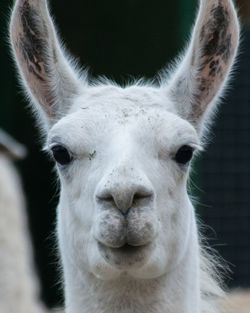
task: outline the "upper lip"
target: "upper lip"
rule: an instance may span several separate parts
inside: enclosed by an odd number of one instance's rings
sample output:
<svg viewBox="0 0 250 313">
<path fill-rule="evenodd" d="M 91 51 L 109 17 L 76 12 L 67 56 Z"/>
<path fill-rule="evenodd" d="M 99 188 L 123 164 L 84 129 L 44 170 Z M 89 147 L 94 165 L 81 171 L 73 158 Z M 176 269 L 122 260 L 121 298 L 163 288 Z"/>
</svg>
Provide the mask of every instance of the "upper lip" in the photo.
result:
<svg viewBox="0 0 250 313">
<path fill-rule="evenodd" d="M 141 248 L 145 248 L 143 247 L 149 246 L 149 244 L 139 245 L 134 245 L 127 243 L 124 244 L 119 247 L 111 247 L 107 245 L 103 244 L 105 243 L 98 242 L 103 248 L 107 248 L 112 250 L 113 252 L 117 251 L 118 252 L 125 252 L 129 253 L 134 252 L 140 249 Z"/>
</svg>

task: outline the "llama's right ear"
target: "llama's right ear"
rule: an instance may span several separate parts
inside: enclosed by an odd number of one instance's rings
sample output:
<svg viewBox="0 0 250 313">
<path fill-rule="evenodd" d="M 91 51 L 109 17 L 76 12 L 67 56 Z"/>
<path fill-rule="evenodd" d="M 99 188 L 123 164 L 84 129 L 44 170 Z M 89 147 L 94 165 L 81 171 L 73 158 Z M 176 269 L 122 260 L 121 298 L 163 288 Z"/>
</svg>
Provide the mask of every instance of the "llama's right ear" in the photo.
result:
<svg viewBox="0 0 250 313">
<path fill-rule="evenodd" d="M 47 7 L 46 0 L 17 0 L 12 13 L 10 27 L 10 38 L 14 56 L 17 64 L 24 87 L 35 104 L 36 109 L 41 113 L 44 118 L 45 126 L 49 127 L 67 112 L 73 97 L 79 94 L 81 87 L 80 79 L 76 70 L 71 66 L 64 53 L 59 43 L 55 29 Z"/>
<path fill-rule="evenodd" d="M 200 8 L 193 32 L 190 44 L 186 53 L 182 61 L 179 65 L 168 85 L 168 97 L 172 99 L 179 115 L 193 124 L 199 133 L 201 133 L 210 112 L 219 96 L 221 95 L 235 59 L 239 42 L 239 25 L 237 15 L 232 0 L 200 0 Z"/>
</svg>

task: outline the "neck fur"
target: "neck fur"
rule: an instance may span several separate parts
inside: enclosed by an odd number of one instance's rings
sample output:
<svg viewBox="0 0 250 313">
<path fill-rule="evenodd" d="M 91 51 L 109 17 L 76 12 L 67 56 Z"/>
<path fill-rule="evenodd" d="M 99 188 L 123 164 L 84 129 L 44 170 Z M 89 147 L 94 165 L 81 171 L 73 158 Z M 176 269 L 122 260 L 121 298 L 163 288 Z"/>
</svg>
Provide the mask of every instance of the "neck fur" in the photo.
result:
<svg viewBox="0 0 250 313">
<path fill-rule="evenodd" d="M 210 274 L 211 270 L 211 265 L 207 262 L 207 257 L 201 252 L 196 235 L 190 238 L 188 248 L 179 264 L 170 272 L 159 278 L 152 280 L 136 280 L 125 275 L 114 281 L 103 281 L 98 279 L 93 275 L 89 273 L 81 274 L 74 268 L 65 268 L 66 313 L 142 313 L 217 313 L 216 305 L 218 297 L 220 297 L 222 293 L 217 284 Z"/>
</svg>

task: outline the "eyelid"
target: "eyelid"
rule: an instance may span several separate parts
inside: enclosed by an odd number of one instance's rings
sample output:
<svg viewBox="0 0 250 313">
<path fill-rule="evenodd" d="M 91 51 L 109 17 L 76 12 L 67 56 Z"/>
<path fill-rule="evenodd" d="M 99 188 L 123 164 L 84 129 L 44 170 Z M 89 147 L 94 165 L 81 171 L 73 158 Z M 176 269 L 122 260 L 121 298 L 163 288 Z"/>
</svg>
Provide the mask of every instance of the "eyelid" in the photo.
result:
<svg viewBox="0 0 250 313">
<path fill-rule="evenodd" d="M 75 158 L 75 156 L 72 152 L 70 148 L 68 148 L 65 144 L 58 142 L 54 142 L 46 144 L 42 150 L 43 151 L 50 154 L 52 153 L 52 148 L 56 146 L 61 146 L 67 150 L 70 154 L 71 156 Z"/>
<path fill-rule="evenodd" d="M 194 155 L 196 153 L 198 153 L 204 150 L 204 149 L 199 143 L 185 142 L 174 149 L 172 153 L 173 155 L 174 156 L 181 147 L 186 146 L 191 147 L 193 150 Z"/>
<path fill-rule="evenodd" d="M 202 146 L 198 143 L 194 143 L 190 142 L 186 143 L 184 142 L 183 144 L 179 145 L 178 146 L 178 147 L 171 152 L 170 156 L 174 159 L 176 155 L 176 154 L 181 147 L 186 146 L 191 147 L 193 150 L 193 155 L 197 155 L 198 154 L 204 150 Z"/>
<path fill-rule="evenodd" d="M 53 147 L 57 145 L 60 145 L 66 148 L 67 148 L 67 144 L 63 143 L 65 142 L 62 142 L 66 140 L 62 140 L 62 138 L 61 137 L 57 135 L 52 135 L 54 136 L 49 136 L 49 137 L 46 142 L 44 149 L 46 152 L 46 150 L 50 150 Z"/>
<path fill-rule="evenodd" d="M 64 143 L 60 142 L 49 142 L 51 143 L 47 143 L 43 149 L 45 151 L 51 150 L 53 147 L 58 146 L 58 145 L 63 147 L 67 149 L 68 150 L 70 150 Z"/>
</svg>

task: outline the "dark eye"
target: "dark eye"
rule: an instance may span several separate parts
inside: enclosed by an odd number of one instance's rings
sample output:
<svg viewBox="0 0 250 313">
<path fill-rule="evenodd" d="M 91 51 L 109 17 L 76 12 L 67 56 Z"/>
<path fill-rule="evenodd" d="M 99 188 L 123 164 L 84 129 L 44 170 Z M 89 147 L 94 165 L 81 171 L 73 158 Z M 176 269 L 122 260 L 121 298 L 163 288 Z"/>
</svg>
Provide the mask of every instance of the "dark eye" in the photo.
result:
<svg viewBox="0 0 250 313">
<path fill-rule="evenodd" d="M 183 165 L 187 164 L 192 158 L 194 150 L 191 146 L 185 145 L 178 150 L 174 158 L 177 163 Z"/>
<path fill-rule="evenodd" d="M 70 163 L 72 159 L 72 157 L 68 150 L 64 147 L 60 145 L 57 145 L 51 148 L 51 149 L 53 156 L 56 161 L 57 162 L 62 165 L 66 165 Z"/>
</svg>

